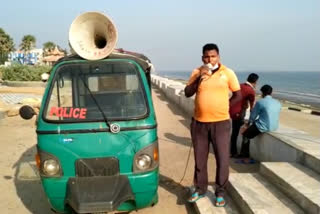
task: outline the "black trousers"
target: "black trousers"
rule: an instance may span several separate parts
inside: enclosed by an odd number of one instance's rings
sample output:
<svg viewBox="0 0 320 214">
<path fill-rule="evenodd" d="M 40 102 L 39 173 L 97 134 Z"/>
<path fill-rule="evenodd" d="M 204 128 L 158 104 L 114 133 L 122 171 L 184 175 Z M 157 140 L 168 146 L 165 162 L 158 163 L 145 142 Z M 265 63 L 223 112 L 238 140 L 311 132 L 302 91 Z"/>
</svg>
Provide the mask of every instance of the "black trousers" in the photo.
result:
<svg viewBox="0 0 320 214">
<path fill-rule="evenodd" d="M 254 138 L 255 137 L 261 133 L 257 127 L 255 123 L 252 124 L 252 125 L 248 127 L 246 131 L 243 133 L 243 137 L 241 149 L 240 155 L 243 157 L 249 158 L 250 156 L 250 139 Z"/>
<path fill-rule="evenodd" d="M 240 128 L 244 123 L 244 119 L 242 118 L 238 118 L 240 119 L 236 119 L 232 120 L 232 131 L 230 143 L 230 153 L 233 157 L 234 156 L 238 154 L 237 149 L 237 141 L 239 133 Z"/>
<path fill-rule="evenodd" d="M 221 121 L 217 122 L 210 122 L 206 123 L 197 121 L 192 118 L 191 129 L 191 135 L 193 144 L 195 161 L 194 180 L 194 184 L 200 195 L 206 193 L 208 185 L 208 180 L 207 163 L 208 159 L 209 147 L 210 143 L 212 143 L 213 148 L 217 166 L 216 169 L 216 188 L 215 192 L 216 196 L 223 196 L 228 182 L 229 174 L 229 149 L 230 133 L 231 125 L 230 120 Z"/>
</svg>

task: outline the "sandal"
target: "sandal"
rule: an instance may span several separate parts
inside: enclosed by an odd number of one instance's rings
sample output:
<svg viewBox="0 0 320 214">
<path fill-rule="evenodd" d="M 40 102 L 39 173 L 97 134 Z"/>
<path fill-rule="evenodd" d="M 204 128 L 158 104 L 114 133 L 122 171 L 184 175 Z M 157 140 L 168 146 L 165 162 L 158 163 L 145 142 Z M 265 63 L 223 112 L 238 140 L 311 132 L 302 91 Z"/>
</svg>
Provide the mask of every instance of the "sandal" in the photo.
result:
<svg viewBox="0 0 320 214">
<path fill-rule="evenodd" d="M 215 206 L 218 207 L 225 207 L 226 203 L 225 199 L 221 196 L 220 196 L 216 197 L 216 199 Z"/>
<path fill-rule="evenodd" d="M 253 159 L 242 159 L 240 160 L 236 160 L 235 163 L 242 164 L 254 164 L 257 162 Z"/>
<path fill-rule="evenodd" d="M 195 202 L 201 198 L 202 198 L 206 195 L 204 194 L 200 195 L 198 192 L 194 192 L 191 196 L 187 201 L 190 203 L 194 203 Z"/>
</svg>

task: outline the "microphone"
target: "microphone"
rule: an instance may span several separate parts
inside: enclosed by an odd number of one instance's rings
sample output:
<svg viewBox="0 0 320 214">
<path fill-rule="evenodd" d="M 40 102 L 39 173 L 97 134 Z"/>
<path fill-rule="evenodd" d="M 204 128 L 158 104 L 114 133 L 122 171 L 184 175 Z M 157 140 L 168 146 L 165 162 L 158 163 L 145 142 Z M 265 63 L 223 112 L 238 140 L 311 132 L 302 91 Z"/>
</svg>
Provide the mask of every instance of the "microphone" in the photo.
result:
<svg viewBox="0 0 320 214">
<path fill-rule="evenodd" d="M 219 67 L 218 63 L 217 62 L 214 66 L 210 63 L 206 63 L 208 64 L 205 64 L 205 66 L 209 71 L 208 70 L 208 75 L 212 75 L 213 72 L 211 72 Z"/>
</svg>

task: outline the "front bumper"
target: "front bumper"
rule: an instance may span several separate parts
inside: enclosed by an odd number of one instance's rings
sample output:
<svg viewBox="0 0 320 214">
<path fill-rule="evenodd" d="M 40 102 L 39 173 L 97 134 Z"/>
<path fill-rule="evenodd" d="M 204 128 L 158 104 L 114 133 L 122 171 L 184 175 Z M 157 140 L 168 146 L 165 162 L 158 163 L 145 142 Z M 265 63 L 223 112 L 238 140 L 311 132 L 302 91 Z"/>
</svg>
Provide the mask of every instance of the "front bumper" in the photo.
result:
<svg viewBox="0 0 320 214">
<path fill-rule="evenodd" d="M 99 179 L 94 181 L 84 181 L 82 177 L 80 181 L 75 180 L 80 178 L 67 177 L 57 178 L 43 178 L 42 181 L 43 186 L 52 208 L 58 212 L 64 213 L 68 211 L 68 205 L 79 213 L 88 212 L 86 209 L 92 207 L 102 209 L 106 208 L 105 212 L 115 210 L 128 211 L 138 209 L 149 206 L 157 202 L 158 174 L 158 168 L 157 170 L 142 174 L 134 174 L 126 176 L 122 175 L 117 175 L 122 178 L 111 178 L 114 176 L 108 176 L 111 180 L 105 179 L 107 177 L 90 177 L 86 179 Z M 75 182 L 75 185 L 70 185 L 70 182 Z M 99 212 L 95 210 L 90 210 L 90 212 Z M 78 186 L 79 182 L 85 183 Z M 95 199 L 102 199 L 102 202 L 98 200 Z M 81 193 L 76 191 L 83 191 Z"/>
<path fill-rule="evenodd" d="M 105 176 L 87 177 L 83 177 L 69 178 L 67 186 L 67 192 L 66 196 L 65 203 L 70 205 L 77 213 L 107 212 L 113 211 L 123 202 L 130 200 L 134 200 L 134 196 L 133 194 L 127 177 L 122 175 L 118 175 L 114 176 Z"/>
</svg>

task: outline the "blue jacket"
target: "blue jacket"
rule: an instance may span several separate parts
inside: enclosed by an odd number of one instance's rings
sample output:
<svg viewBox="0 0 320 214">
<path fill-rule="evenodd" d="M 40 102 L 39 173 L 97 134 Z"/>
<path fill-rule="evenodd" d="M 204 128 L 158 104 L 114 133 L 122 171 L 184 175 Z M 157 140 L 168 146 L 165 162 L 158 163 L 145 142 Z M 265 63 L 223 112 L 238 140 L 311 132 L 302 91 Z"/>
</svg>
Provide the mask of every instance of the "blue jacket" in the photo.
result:
<svg viewBox="0 0 320 214">
<path fill-rule="evenodd" d="M 281 106 L 280 102 L 268 95 L 262 99 L 259 100 L 255 105 L 250 115 L 249 122 L 250 124 L 254 122 L 259 130 L 259 131 L 264 132 L 273 131 L 277 129 L 278 128 L 280 111 L 281 111 Z"/>
</svg>

